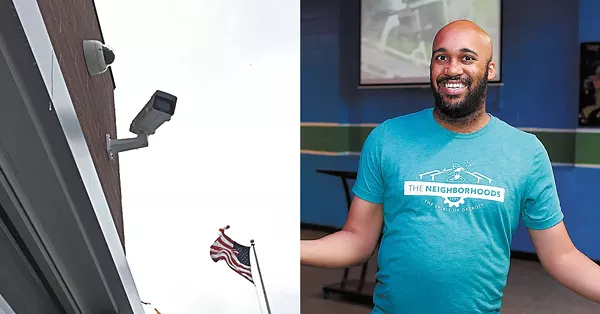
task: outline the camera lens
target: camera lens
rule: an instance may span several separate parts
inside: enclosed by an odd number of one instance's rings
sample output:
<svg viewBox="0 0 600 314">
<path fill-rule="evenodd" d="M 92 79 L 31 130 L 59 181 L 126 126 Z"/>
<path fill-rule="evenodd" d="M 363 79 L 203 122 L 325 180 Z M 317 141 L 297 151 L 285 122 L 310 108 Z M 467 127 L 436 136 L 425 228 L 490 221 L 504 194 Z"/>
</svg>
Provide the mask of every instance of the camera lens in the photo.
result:
<svg viewBox="0 0 600 314">
<path fill-rule="evenodd" d="M 115 59 L 115 55 L 112 49 L 109 48 L 105 46 L 102 47 L 103 52 L 104 60 L 107 65 L 109 65 L 113 63 Z"/>
</svg>

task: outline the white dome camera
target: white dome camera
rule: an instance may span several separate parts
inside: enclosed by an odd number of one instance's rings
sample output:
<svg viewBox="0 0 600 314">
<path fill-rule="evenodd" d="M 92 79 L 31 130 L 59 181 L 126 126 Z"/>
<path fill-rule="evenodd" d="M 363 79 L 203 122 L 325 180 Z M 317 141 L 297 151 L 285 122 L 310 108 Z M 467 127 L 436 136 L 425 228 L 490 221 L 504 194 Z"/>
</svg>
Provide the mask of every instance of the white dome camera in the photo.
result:
<svg viewBox="0 0 600 314">
<path fill-rule="evenodd" d="M 115 54 L 113 49 L 99 41 L 95 40 L 83 40 L 83 48 L 85 60 L 89 74 L 92 76 L 104 73 L 108 68 L 115 60 Z"/>
</svg>

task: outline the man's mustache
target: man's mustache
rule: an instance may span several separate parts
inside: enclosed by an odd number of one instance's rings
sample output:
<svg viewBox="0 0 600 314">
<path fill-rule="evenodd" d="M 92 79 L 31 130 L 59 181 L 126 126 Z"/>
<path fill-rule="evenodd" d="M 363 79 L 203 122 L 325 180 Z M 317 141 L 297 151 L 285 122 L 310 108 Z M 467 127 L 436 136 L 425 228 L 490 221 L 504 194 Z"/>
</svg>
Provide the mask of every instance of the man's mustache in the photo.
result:
<svg viewBox="0 0 600 314">
<path fill-rule="evenodd" d="M 466 78 L 459 76 L 445 76 L 437 79 L 437 84 L 439 85 L 444 84 L 449 81 L 454 81 L 462 83 L 468 86 L 470 86 L 472 82 L 473 81 L 469 78 L 468 77 Z"/>
</svg>

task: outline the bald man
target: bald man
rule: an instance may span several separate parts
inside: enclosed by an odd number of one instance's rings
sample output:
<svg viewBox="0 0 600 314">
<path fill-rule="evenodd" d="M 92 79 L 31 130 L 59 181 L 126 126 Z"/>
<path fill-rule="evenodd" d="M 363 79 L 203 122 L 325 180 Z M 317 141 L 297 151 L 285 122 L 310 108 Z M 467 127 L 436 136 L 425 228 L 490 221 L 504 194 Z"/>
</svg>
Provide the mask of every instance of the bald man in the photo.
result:
<svg viewBox="0 0 600 314">
<path fill-rule="evenodd" d="M 535 136 L 518 130 L 486 112 L 485 103 L 487 84 L 496 74 L 490 37 L 478 26 L 468 21 L 457 21 L 447 25 L 438 32 L 434 40 L 430 67 L 431 85 L 435 100 L 434 108 L 387 120 L 375 128 L 366 139 L 361 153 L 357 179 L 353 188 L 354 196 L 347 220 L 342 230 L 319 239 L 301 242 L 301 264 L 311 266 L 338 268 L 361 264 L 371 256 L 383 234 L 379 248 L 373 314 L 434 314 L 499 313 L 509 267 L 510 247 L 513 234 L 521 216 L 529 232 L 537 253 L 544 267 L 558 282 L 590 300 L 600 302 L 600 268 L 574 247 L 565 228 L 550 161 L 544 146 Z"/>
</svg>

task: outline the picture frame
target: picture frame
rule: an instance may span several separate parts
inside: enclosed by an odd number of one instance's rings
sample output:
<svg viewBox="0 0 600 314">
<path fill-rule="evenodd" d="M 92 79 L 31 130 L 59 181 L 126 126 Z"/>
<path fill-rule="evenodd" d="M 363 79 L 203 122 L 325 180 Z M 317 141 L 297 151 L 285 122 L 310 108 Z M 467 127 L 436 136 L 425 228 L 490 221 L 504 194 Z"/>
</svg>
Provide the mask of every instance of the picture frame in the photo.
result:
<svg viewBox="0 0 600 314">
<path fill-rule="evenodd" d="M 580 70 L 579 93 L 578 122 L 578 127 L 600 127 L 600 42 L 582 42 L 580 46 Z"/>
</svg>

